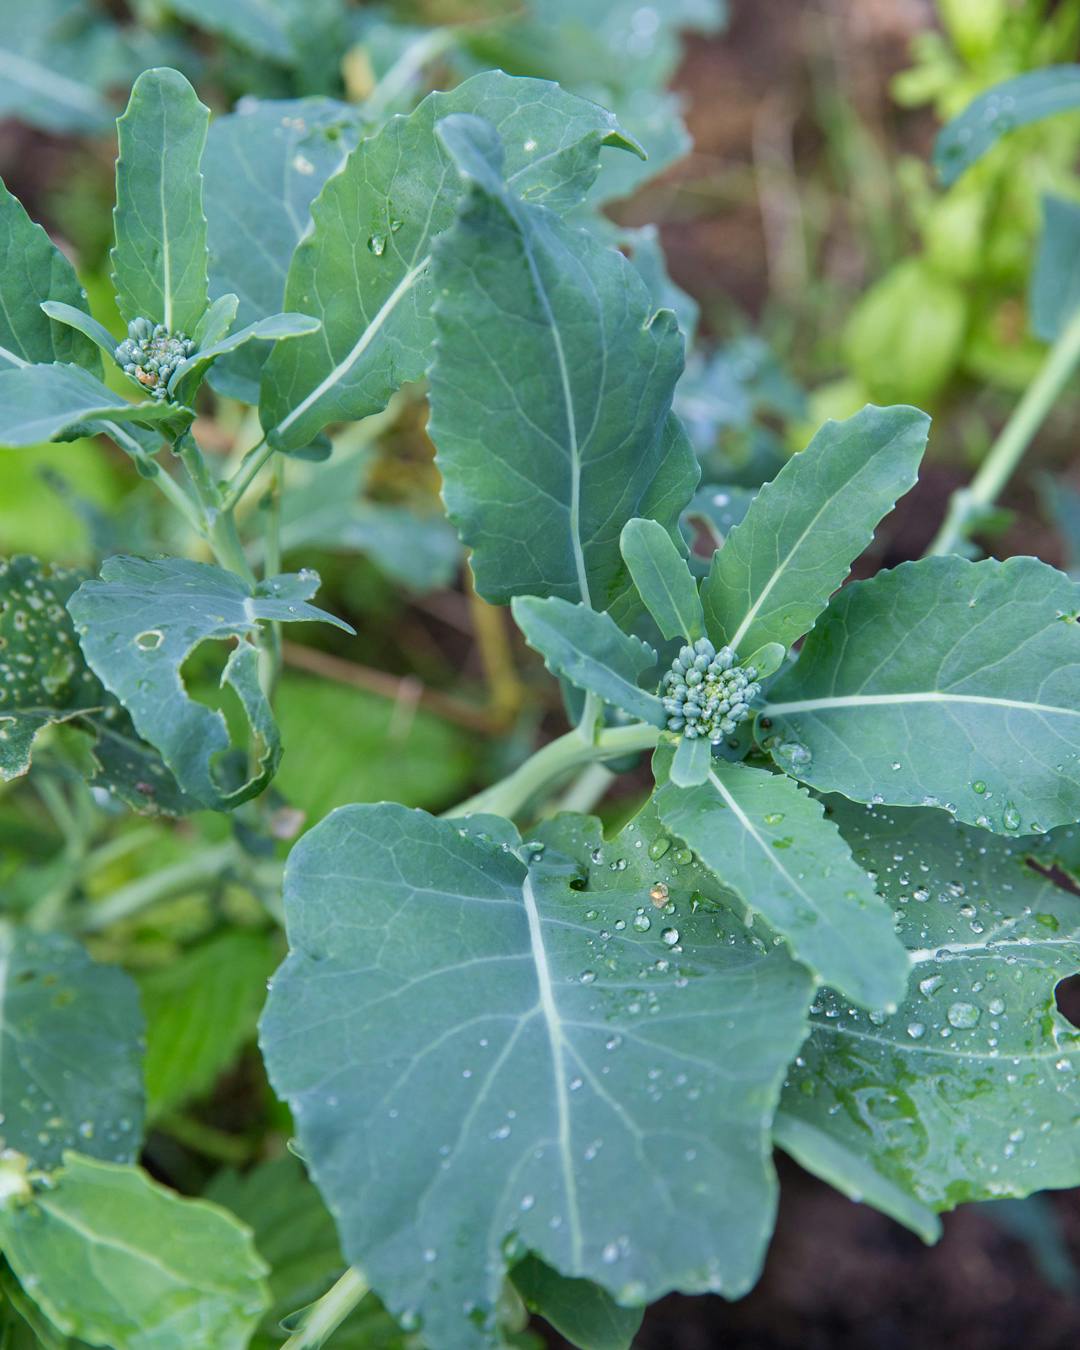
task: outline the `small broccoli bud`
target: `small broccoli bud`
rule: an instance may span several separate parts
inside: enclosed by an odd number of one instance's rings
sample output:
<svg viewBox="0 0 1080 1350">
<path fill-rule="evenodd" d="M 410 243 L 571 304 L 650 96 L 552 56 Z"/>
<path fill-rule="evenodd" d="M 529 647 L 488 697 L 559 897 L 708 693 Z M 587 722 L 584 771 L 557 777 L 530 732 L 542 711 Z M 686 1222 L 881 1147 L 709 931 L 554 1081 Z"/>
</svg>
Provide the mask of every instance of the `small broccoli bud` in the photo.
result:
<svg viewBox="0 0 1080 1350">
<path fill-rule="evenodd" d="M 708 639 L 700 638 L 691 646 L 683 647 L 662 680 L 660 690 L 663 706 L 668 715 L 667 727 L 691 739 L 705 737 L 715 744 L 733 733 L 751 714 L 750 704 L 760 691 L 754 667 L 740 667 L 732 648 L 722 647 L 718 652 Z"/>
<path fill-rule="evenodd" d="M 177 368 L 196 351 L 196 343 L 182 333 L 170 334 L 163 324 L 152 325 L 148 319 L 139 317 L 128 325 L 128 337 L 115 349 L 115 358 L 120 368 L 159 401 L 166 399 L 168 382 Z"/>
</svg>

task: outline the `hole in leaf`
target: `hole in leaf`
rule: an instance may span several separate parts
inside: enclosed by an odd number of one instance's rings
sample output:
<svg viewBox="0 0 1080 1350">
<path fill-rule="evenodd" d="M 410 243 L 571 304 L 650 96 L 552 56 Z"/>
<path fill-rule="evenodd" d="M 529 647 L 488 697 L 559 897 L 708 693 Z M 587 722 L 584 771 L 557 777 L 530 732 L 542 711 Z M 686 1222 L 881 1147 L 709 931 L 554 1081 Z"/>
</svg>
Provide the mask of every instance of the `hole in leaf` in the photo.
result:
<svg viewBox="0 0 1080 1350">
<path fill-rule="evenodd" d="M 1059 982 L 1055 988 L 1055 999 L 1058 1010 L 1074 1027 L 1080 1029 L 1080 972 L 1066 977 Z"/>
</svg>

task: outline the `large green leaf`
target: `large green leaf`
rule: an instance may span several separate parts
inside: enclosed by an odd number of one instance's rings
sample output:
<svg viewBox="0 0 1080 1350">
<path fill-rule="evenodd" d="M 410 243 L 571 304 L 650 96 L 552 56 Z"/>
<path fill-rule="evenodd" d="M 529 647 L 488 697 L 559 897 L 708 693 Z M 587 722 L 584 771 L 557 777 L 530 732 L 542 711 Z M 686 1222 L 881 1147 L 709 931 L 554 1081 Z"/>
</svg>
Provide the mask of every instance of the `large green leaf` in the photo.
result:
<svg viewBox="0 0 1080 1350">
<path fill-rule="evenodd" d="M 946 1210 L 966 1201 L 1076 1185 L 1080 1179 L 1080 1139 L 1077 1132 L 1080 1034 L 1055 1008 L 1055 984 L 1080 965 L 1080 919 L 1075 898 L 1027 865 L 1033 845 L 1052 857 L 1054 840 L 998 840 L 935 811 L 866 809 L 836 800 L 835 814 L 860 863 L 877 873 L 879 888 L 895 909 L 912 968 L 907 997 L 894 1015 L 859 1013 L 831 991 L 822 991 L 815 1004 L 812 1033 L 795 1066 L 784 1099 L 784 1111 L 822 1132 L 841 1148 L 929 1207 Z"/>
<path fill-rule="evenodd" d="M 1019 127 L 1065 111 L 1080 109 L 1080 65 L 1060 65 L 1027 72 L 1000 83 L 976 98 L 939 133 L 935 146 L 933 158 L 942 182 L 947 186 L 953 182 L 1004 135 Z"/>
<path fill-rule="evenodd" d="M 42 726 L 76 717 L 90 709 L 104 708 L 110 700 L 105 690 L 84 662 L 64 604 L 83 578 L 80 573 L 57 568 L 49 569 L 32 557 L 18 556 L 9 561 L 0 560 L 0 779 L 7 780 L 24 774 L 29 768 L 34 738 Z"/>
<path fill-rule="evenodd" d="M 139 983 L 147 1019 L 145 1074 L 148 1116 L 152 1119 L 206 1093 L 253 1037 L 265 994 L 265 982 L 276 961 L 275 944 L 265 933 L 225 931 L 161 969 L 144 974 Z"/>
<path fill-rule="evenodd" d="M 715 882 L 644 815 L 606 844 L 597 821 L 561 816 L 522 850 L 509 823 L 488 816 L 448 822 L 387 804 L 336 811 L 299 842 L 286 869 L 286 906 L 291 955 L 274 980 L 260 1037 L 272 1080 L 293 1111 L 304 1156 L 338 1221 L 346 1257 L 359 1264 L 392 1310 L 436 1345 L 481 1346 L 493 1343 L 492 1314 L 506 1267 L 528 1248 L 565 1275 L 592 1279 L 624 1302 L 641 1303 L 672 1288 L 740 1293 L 754 1281 L 772 1220 L 775 1186 L 765 1146 L 778 1080 L 800 1040 L 810 977 L 714 900 Z"/>
<path fill-rule="evenodd" d="M 154 1182 L 139 1168 L 98 1162 L 69 1151 L 49 1187 L 35 1191 L 33 1201 L 0 1211 L 0 1246 L 23 1286 L 57 1327 L 84 1342 L 117 1350 L 189 1350 L 198 1345 L 216 1350 L 244 1350 L 268 1300 L 264 1264 L 255 1251 L 249 1231 L 225 1211 L 206 1202 L 182 1197 Z"/>
<path fill-rule="evenodd" d="M 620 547 L 636 588 L 663 636 L 668 639 L 696 640 L 704 635 L 703 611 L 696 582 L 681 551 L 668 530 L 654 520 L 633 519 L 626 524 L 621 534 Z"/>
<path fill-rule="evenodd" d="M 286 278 L 294 250 L 309 223 L 311 203 L 357 142 L 362 118 L 357 108 L 328 99 L 267 101 L 243 100 L 235 112 L 212 121 L 202 162 L 210 260 L 210 292 L 214 297 L 232 293 L 239 297 L 238 323 L 247 324 L 278 312 L 284 305 Z M 257 404 L 259 381 L 267 352 L 250 346 L 221 360 L 210 376 L 213 387 L 227 395 Z"/>
<path fill-rule="evenodd" d="M 436 248 L 438 350 L 431 374 L 431 434 L 437 445 L 448 510 L 471 554 L 477 589 L 489 600 L 503 604 L 516 594 L 551 595 L 621 612 L 634 604 L 632 584 L 618 547 L 621 528 L 633 516 L 651 517 L 674 533 L 678 513 L 692 492 L 697 471 L 690 449 L 668 425 L 674 385 L 682 368 L 682 340 L 670 311 L 653 312 L 648 291 L 627 260 L 541 206 L 520 200 L 503 179 L 498 138 L 479 118 L 454 117 L 439 128 L 471 185 L 457 222 Z"/>
<path fill-rule="evenodd" d="M 136 404 L 128 402 L 83 368 L 65 363 L 0 367 L 0 447 L 25 447 L 52 440 L 72 440 L 97 431 L 109 431 L 111 423 L 129 423 L 178 431 L 193 419 L 193 412 L 164 402 L 148 401 Z"/>
<path fill-rule="evenodd" d="M 744 765 L 716 760 L 705 784 L 684 789 L 671 784 L 661 787 L 656 799 L 660 817 L 701 859 L 718 880 L 785 937 L 794 955 L 853 1001 L 872 1008 L 895 1004 L 904 992 L 908 968 L 890 913 L 819 803 L 789 778 Z"/>
<path fill-rule="evenodd" d="M 115 114 L 106 95 L 113 86 L 126 84 L 137 69 L 135 51 L 124 41 L 119 28 L 85 0 L 35 0 L 30 6 L 13 1 L 4 7 L 0 51 L 0 117 L 14 117 L 53 132 L 101 132 L 109 130 Z"/>
<path fill-rule="evenodd" d="M 119 150 L 116 173 L 117 202 L 114 214 L 116 241 L 111 257 L 118 309 L 127 322 L 142 316 L 174 333 L 192 335 L 208 303 L 208 265 L 206 221 L 203 214 L 201 162 L 210 114 L 180 72 L 164 68 L 143 72 L 133 87 L 127 109 L 118 122 Z"/>
<path fill-rule="evenodd" d="M 954 556 L 905 564 L 840 591 L 811 633 L 796 664 L 776 681 L 759 725 L 777 763 L 809 785 L 867 802 L 943 806 L 962 820 L 1000 832 L 1033 833 L 1080 819 L 1080 585 L 1032 557 L 972 562 Z"/>
<path fill-rule="evenodd" d="M 529 644 L 544 657 L 548 670 L 632 716 L 663 727 L 668 719 L 659 696 L 640 687 L 640 677 L 656 665 L 656 651 L 638 639 L 621 631 L 610 615 L 554 597 L 517 596 L 512 605 L 514 618 Z"/>
<path fill-rule="evenodd" d="M 0 370 L 36 363 L 74 362 L 94 372 L 102 367 L 93 343 L 67 326 L 52 321 L 39 309 L 42 301 L 60 301 L 86 313 L 88 302 L 70 263 L 53 244 L 42 227 L 30 221 L 21 204 L 0 181 L 0 290 L 4 299 L 0 311 Z"/>
<path fill-rule="evenodd" d="M 318 576 L 311 571 L 272 578 L 250 587 L 237 576 L 212 565 L 172 558 L 149 560 L 115 555 L 103 564 L 100 580 L 86 581 L 68 602 L 90 667 L 127 710 L 139 734 L 157 749 L 182 788 L 205 806 L 224 810 L 254 796 L 272 778 L 281 754 L 280 738 L 258 679 L 258 650 L 250 640 L 260 620 L 329 622 L 347 626 L 306 602 L 319 586 Z M 231 749 L 229 732 L 222 714 L 189 697 L 180 668 L 203 641 L 236 640 L 221 678 L 240 697 L 259 755 L 259 765 L 250 778 L 230 772 L 217 761 Z"/>
<path fill-rule="evenodd" d="M 54 1168 L 67 1148 L 113 1161 L 129 1161 L 138 1155 L 142 1130 L 141 1034 L 144 1027 L 135 984 L 121 969 L 94 963 L 79 943 L 59 934 L 39 934 L 5 923 L 0 924 L 0 1108 L 5 1146 L 21 1153 L 37 1168 Z"/>
<path fill-rule="evenodd" d="M 313 228 L 294 253 L 285 292 L 285 306 L 321 318 L 323 332 L 274 353 L 265 370 L 259 414 L 273 444 L 285 450 L 305 445 L 329 422 L 358 419 L 381 410 L 399 385 L 426 373 L 433 342 L 431 252 L 433 239 L 452 224 L 461 185 L 447 152 L 433 132 L 436 122 L 452 113 L 474 113 L 496 125 L 509 146 L 507 172 L 515 193 L 564 208 L 577 204 L 595 177 L 601 145 L 627 145 L 610 114 L 545 82 L 513 79 L 495 71 L 471 78 L 450 93 L 432 93 L 408 118 L 395 118 L 351 154 L 342 171 L 330 179 L 312 207 Z"/>
<path fill-rule="evenodd" d="M 926 442 L 930 418 L 912 407 L 867 407 L 844 422 L 826 422 L 806 448 L 790 460 L 772 481 L 762 488 L 715 557 L 702 591 L 707 626 L 715 643 L 726 642 L 745 657 L 765 643 L 777 641 L 787 647 L 808 630 L 857 557 L 871 541 L 876 524 L 914 483 Z"/>
</svg>

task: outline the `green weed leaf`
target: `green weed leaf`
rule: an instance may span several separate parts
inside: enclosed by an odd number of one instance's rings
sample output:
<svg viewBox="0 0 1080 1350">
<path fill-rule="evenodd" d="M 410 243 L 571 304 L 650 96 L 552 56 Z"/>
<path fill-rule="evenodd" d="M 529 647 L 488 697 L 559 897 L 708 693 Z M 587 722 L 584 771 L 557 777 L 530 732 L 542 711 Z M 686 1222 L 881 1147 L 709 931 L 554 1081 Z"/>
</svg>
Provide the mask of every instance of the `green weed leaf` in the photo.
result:
<svg viewBox="0 0 1080 1350">
<path fill-rule="evenodd" d="M 759 730 L 779 765 L 809 785 L 867 802 L 943 806 L 961 820 L 1003 833 L 1036 833 L 1080 818 L 1080 585 L 1032 557 L 972 562 L 956 557 L 937 557 L 903 565 L 840 591 L 814 629 L 795 664 L 773 685 Z"/>
<path fill-rule="evenodd" d="M 1080 65 L 1059 65 L 1026 72 L 994 86 L 976 98 L 939 133 L 934 149 L 933 159 L 943 185 L 950 185 L 1002 137 L 1017 128 L 1062 112 L 1080 108 Z"/>
<path fill-rule="evenodd" d="M 183 1197 L 154 1182 L 139 1168 L 95 1161 L 69 1152 L 49 1188 L 36 1191 L 33 1202 L 0 1212 L 0 1244 L 15 1273 L 41 1309 L 62 1331 L 90 1344 L 121 1350 L 187 1350 L 196 1345 L 214 1346 L 214 1350 L 244 1350 L 268 1300 L 264 1263 L 255 1251 L 249 1231 L 225 1211 L 203 1201 Z"/>
<path fill-rule="evenodd" d="M 246 1043 L 253 1039 L 265 992 L 265 983 L 275 963 L 275 943 L 264 933 L 226 931 L 180 956 L 166 967 L 146 973 L 138 982 L 147 1019 L 145 1073 L 148 1117 L 152 1120 L 211 1090 L 218 1076 L 230 1066 Z"/>
</svg>

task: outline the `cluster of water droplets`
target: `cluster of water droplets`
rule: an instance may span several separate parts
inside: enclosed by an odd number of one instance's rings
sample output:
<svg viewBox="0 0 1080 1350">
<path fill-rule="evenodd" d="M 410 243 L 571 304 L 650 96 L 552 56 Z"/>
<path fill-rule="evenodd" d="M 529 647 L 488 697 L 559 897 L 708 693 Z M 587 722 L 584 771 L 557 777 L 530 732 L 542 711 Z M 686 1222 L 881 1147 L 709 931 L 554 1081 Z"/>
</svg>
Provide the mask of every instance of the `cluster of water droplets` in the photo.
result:
<svg viewBox="0 0 1080 1350">
<path fill-rule="evenodd" d="M 925 815 L 913 829 L 905 813 L 870 809 L 865 830 L 844 830 L 855 855 L 893 908 L 913 965 L 906 999 L 896 1012 L 856 1009 L 831 991 L 821 990 L 810 1011 L 817 1027 L 796 1062 L 787 1089 L 815 1102 L 814 1110 L 850 1122 L 873 1139 L 875 1147 L 908 1175 L 914 1191 L 928 1201 L 940 1200 L 949 1184 L 951 1200 L 1012 1193 L 1025 1173 L 1043 1165 L 1054 1147 L 1054 1130 L 1080 1126 L 1080 1034 L 1055 1009 L 1055 986 L 1080 962 L 1080 917 L 1067 935 L 1062 921 L 1064 894 L 1028 864 L 1041 839 L 1013 840 L 988 835 L 944 817 Z M 947 1123 L 963 1119 L 963 1131 Z"/>
</svg>

